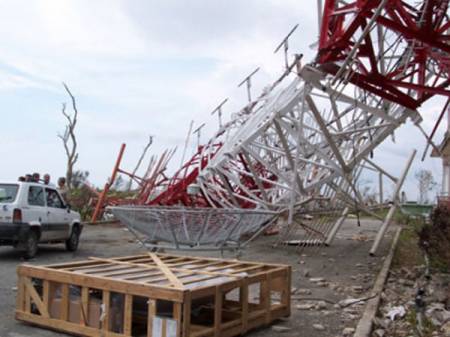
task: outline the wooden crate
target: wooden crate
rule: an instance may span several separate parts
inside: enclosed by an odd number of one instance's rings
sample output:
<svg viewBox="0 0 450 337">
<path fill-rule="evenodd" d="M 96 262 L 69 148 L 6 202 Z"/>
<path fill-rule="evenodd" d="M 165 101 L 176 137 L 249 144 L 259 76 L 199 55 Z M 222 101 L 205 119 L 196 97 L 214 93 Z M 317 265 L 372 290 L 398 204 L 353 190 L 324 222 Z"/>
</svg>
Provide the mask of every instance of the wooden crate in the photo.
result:
<svg viewBox="0 0 450 337">
<path fill-rule="evenodd" d="M 269 324 L 276 319 L 290 315 L 291 266 L 206 258 L 202 258 L 150 253 L 143 255 L 113 258 L 90 258 L 85 261 L 43 266 L 22 265 L 18 267 L 18 288 L 16 310 L 16 319 L 30 323 L 82 336 L 117 336 L 190 337 L 229 337 L 242 334 L 251 329 Z"/>
</svg>

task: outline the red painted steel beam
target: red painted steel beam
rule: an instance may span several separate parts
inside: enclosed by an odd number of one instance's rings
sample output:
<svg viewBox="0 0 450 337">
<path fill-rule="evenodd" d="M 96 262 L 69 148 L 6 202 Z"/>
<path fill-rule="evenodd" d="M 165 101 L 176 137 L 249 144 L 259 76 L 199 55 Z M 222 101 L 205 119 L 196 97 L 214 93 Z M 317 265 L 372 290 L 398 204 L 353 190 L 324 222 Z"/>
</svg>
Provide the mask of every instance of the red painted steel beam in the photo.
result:
<svg viewBox="0 0 450 337">
<path fill-rule="evenodd" d="M 356 53 L 350 54 L 356 43 L 380 4 L 382 0 L 361 0 L 344 3 L 334 0 L 325 0 L 317 62 L 322 65 L 322 69 L 335 76 L 340 66 L 340 62 L 346 60 L 350 55 L 354 56 L 352 72 L 348 78 L 350 82 L 374 94 L 413 109 L 418 107 L 426 100 L 435 95 L 442 95 L 450 97 L 450 91 L 446 90 L 450 69 L 450 51 L 449 36 L 445 34 L 450 27 L 447 11 L 450 1 L 429 0 L 415 7 L 405 1 L 395 0 L 387 1 L 380 15 L 374 18 L 376 25 L 380 25 L 391 34 L 401 38 L 404 44 L 397 54 L 406 53 L 406 45 L 412 52 L 409 63 L 405 65 L 400 62 L 394 68 L 383 74 L 380 73 L 376 42 L 372 38 L 370 33 L 363 38 Z M 437 75 L 429 70 L 431 61 L 438 67 Z"/>
<path fill-rule="evenodd" d="M 93 214 L 91 220 L 92 223 L 95 223 L 103 211 L 104 206 L 107 194 L 109 191 L 116 178 L 123 155 L 126 147 L 127 146 L 124 142 L 121 146 L 115 165 L 113 169 L 111 177 L 107 183 L 105 185 L 103 190 L 100 195 Z"/>
</svg>

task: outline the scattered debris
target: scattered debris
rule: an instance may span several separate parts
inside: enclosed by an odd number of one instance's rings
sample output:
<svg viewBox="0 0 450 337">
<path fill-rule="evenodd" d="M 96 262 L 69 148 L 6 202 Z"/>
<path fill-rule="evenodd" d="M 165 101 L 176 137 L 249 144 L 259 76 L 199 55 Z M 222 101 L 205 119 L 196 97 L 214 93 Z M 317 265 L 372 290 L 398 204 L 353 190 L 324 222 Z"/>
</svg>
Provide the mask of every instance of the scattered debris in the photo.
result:
<svg viewBox="0 0 450 337">
<path fill-rule="evenodd" d="M 317 330 L 321 331 L 325 330 L 325 327 L 321 324 L 313 324 L 313 328 Z"/>
<path fill-rule="evenodd" d="M 352 336 L 355 331 L 355 329 L 350 327 L 348 327 L 343 330 L 342 335 L 348 337 L 348 336 Z"/>
<path fill-rule="evenodd" d="M 318 278 L 310 278 L 309 281 L 313 283 L 318 283 L 325 282 L 325 279 L 320 277 Z"/>
<path fill-rule="evenodd" d="M 296 294 L 301 295 L 309 295 L 313 292 L 309 289 L 298 289 L 298 292 L 297 290 Z"/>
<path fill-rule="evenodd" d="M 388 317 L 393 321 L 397 318 L 396 317 L 402 318 L 405 316 L 406 312 L 404 306 L 398 306 L 393 308 L 385 315 Z"/>
<path fill-rule="evenodd" d="M 382 294 L 382 304 L 379 310 L 379 316 L 374 321 L 374 337 L 385 337 L 393 335 L 394 331 L 399 336 L 417 335 L 419 330 L 424 336 L 437 336 L 442 337 L 446 336 L 446 329 L 450 329 L 450 306 L 446 303 L 450 297 L 449 289 L 450 281 L 450 274 L 435 273 L 430 279 L 425 277 L 426 266 L 417 266 L 410 268 L 404 268 L 391 272 L 391 275 Z M 403 278 L 397 277 L 402 274 Z M 418 293 L 423 293 L 423 295 L 418 295 Z"/>
<path fill-rule="evenodd" d="M 276 332 L 283 333 L 291 331 L 292 329 L 289 327 L 277 325 L 273 325 L 271 328 L 272 330 Z"/>
<path fill-rule="evenodd" d="M 385 330 L 381 329 L 377 329 L 373 332 L 373 336 L 376 337 L 384 337 L 386 333 Z"/>
<path fill-rule="evenodd" d="M 361 298 L 351 298 L 339 301 L 339 303 L 338 303 L 341 308 L 345 308 L 352 305 L 361 303 L 376 297 L 378 295 L 376 294 L 369 297 Z"/>
<path fill-rule="evenodd" d="M 296 305 L 296 309 L 301 310 L 310 310 L 314 308 L 315 306 L 314 304 L 310 303 L 304 303 L 306 304 L 302 304 Z"/>
</svg>

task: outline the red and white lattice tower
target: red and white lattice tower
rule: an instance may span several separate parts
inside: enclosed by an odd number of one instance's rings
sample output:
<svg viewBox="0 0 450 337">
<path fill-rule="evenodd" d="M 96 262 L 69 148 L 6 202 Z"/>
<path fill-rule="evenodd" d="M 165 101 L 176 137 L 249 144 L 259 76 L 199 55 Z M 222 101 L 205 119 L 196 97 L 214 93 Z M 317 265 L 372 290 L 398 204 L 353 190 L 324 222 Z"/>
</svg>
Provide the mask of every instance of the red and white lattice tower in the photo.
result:
<svg viewBox="0 0 450 337">
<path fill-rule="evenodd" d="M 194 168 L 195 178 L 189 175 L 189 184 L 199 186 L 198 199 L 212 207 L 240 209 L 249 208 L 273 210 L 289 214 L 288 223 L 292 223 L 295 213 L 328 212 L 339 209 L 340 218 L 322 216 L 315 222 L 304 225 L 310 238 L 322 243 L 331 241 L 350 208 L 357 208 L 370 214 L 358 189 L 358 180 L 363 169 L 368 168 L 381 172 L 396 183 L 393 205 L 389 214 L 394 214 L 400 189 L 413 157 L 409 161 L 400 179 L 395 179 L 372 161 L 370 156 L 373 150 L 409 118 L 418 126 L 421 121 L 420 106 L 435 95 L 450 96 L 449 86 L 450 44 L 448 8 L 449 1 L 432 1 L 368 0 L 347 1 L 325 0 L 323 11 L 317 58 L 302 67 L 296 58 L 282 77 L 260 97 L 242 109 L 239 120 L 230 123 L 231 128 L 224 127 L 200 151 L 198 158 L 207 158 L 207 162 L 199 160 Z M 372 251 L 374 252 L 390 220 L 389 215 L 384 223 Z"/>
</svg>

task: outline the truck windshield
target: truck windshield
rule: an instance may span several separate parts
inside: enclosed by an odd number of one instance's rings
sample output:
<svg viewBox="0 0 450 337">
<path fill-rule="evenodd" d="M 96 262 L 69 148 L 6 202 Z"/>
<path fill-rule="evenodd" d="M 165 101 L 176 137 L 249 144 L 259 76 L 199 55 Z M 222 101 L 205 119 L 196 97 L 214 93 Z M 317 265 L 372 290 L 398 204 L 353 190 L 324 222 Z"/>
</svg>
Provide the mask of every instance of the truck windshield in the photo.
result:
<svg viewBox="0 0 450 337">
<path fill-rule="evenodd" d="M 0 184 L 0 203 L 11 203 L 15 201 L 17 194 L 19 186 L 15 184 Z"/>
</svg>

